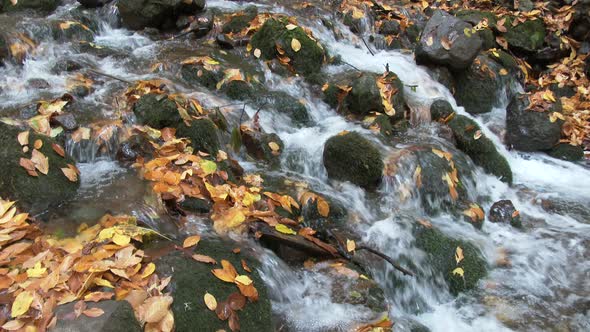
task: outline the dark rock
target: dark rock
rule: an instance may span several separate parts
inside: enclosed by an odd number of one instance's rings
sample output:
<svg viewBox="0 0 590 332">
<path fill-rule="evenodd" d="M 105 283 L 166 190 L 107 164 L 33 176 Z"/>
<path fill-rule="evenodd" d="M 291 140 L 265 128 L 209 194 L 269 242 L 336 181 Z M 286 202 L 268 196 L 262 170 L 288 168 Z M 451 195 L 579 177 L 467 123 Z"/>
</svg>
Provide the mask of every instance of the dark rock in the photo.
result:
<svg viewBox="0 0 590 332">
<path fill-rule="evenodd" d="M 487 264 L 480 252 L 474 245 L 466 241 L 451 238 L 437 229 L 416 224 L 414 230 L 417 247 L 426 252 L 432 268 L 442 275 L 450 290 L 451 294 L 455 295 L 476 288 L 478 281 L 487 275 Z M 458 246 L 462 249 L 464 258 L 458 264 L 455 258 L 455 253 Z M 460 267 L 463 271 L 463 276 L 452 271 Z"/>
<path fill-rule="evenodd" d="M 549 112 L 539 112 L 528 110 L 529 102 L 527 95 L 516 95 L 511 101 L 507 109 L 506 124 L 506 139 L 508 146 L 521 151 L 543 151 L 548 150 L 558 143 L 561 135 L 562 120 L 558 120 L 554 122 L 550 122 L 550 116 L 552 112 L 561 112 L 561 103 L 558 99 Z"/>
<path fill-rule="evenodd" d="M 117 160 L 124 162 L 135 162 L 138 157 L 142 156 L 148 159 L 153 155 L 153 147 L 145 136 L 141 135 L 133 135 L 125 141 L 121 143 L 117 151 L 116 156 Z"/>
<path fill-rule="evenodd" d="M 515 26 L 512 26 L 512 18 L 508 16 L 503 26 L 508 30 L 504 35 L 504 36 L 509 46 L 518 50 L 530 51 L 531 52 L 540 49 L 544 43 L 546 33 L 545 26 L 542 20 L 539 19 L 526 21 Z"/>
<path fill-rule="evenodd" d="M 213 266 L 198 262 L 176 251 L 157 260 L 158 274 L 163 278 L 172 276 L 170 287 L 174 301 L 171 308 L 174 314 L 176 331 L 215 331 L 224 329 L 229 331 L 228 322 L 220 320 L 214 311 L 209 310 L 202 299 L 205 293 L 210 293 L 216 298 L 219 306 L 232 294 L 239 291 L 235 284 L 223 282 L 216 278 L 211 272 Z M 265 284 L 257 271 L 258 264 L 241 253 L 236 254 L 231 251 L 239 245 L 208 238 L 201 240 L 194 253 L 206 255 L 218 261 L 227 260 L 236 268 L 239 274 L 249 276 L 258 292 L 259 298 L 256 302 L 247 302 L 243 309 L 237 312 L 240 325 L 240 331 L 249 332 L 269 332 L 273 331 L 271 304 L 268 297 Z M 253 272 L 249 273 L 242 268 L 242 258 Z"/>
<path fill-rule="evenodd" d="M 161 94 L 148 94 L 143 96 L 138 100 L 137 100 L 133 106 L 133 111 L 139 123 L 147 125 L 156 129 L 161 129 L 165 127 L 177 127 L 182 121 L 175 102 L 169 99 L 167 95 Z"/>
<path fill-rule="evenodd" d="M 586 41 L 590 40 L 590 1 L 578 1 L 574 6 L 574 13 L 572 22 L 570 26 L 569 32 L 573 38 L 579 41 Z"/>
<path fill-rule="evenodd" d="M 113 0 L 77 0 L 83 7 L 88 8 L 94 8 L 101 7 L 108 3 L 112 1 Z"/>
<path fill-rule="evenodd" d="M 72 131 L 78 128 L 79 126 L 74 115 L 70 113 L 64 113 L 59 115 L 51 117 L 51 123 L 62 127 L 67 131 Z"/>
<path fill-rule="evenodd" d="M 50 88 L 50 85 L 46 80 L 38 78 L 34 78 L 36 79 L 29 79 L 27 82 L 28 87 L 32 89 L 43 90 Z"/>
<path fill-rule="evenodd" d="M 87 308 L 98 308 L 104 311 L 103 315 L 93 318 L 82 315 L 76 318 L 74 306 L 77 302 L 72 302 L 60 306 L 54 311 L 57 318 L 57 325 L 51 330 L 58 332 L 140 332 L 144 330 L 135 317 L 134 311 L 128 301 L 118 301 L 108 300 L 95 303 L 87 302 Z"/>
<path fill-rule="evenodd" d="M 223 34 L 218 34 L 215 39 L 217 44 L 223 49 L 230 50 L 234 48 L 235 46 L 235 42 L 229 35 Z"/>
<path fill-rule="evenodd" d="M 448 68 L 443 66 L 432 65 L 427 67 L 428 71 L 431 77 L 446 87 L 450 91 L 454 91 L 455 82 L 453 76 L 451 72 Z"/>
<path fill-rule="evenodd" d="M 188 127 L 183 121 L 177 126 L 176 137 L 185 137 L 190 139 L 194 152 L 200 151 L 215 155 L 219 149 L 220 145 L 216 125 L 209 119 L 204 118 L 202 119 L 197 119 L 192 121 Z"/>
<path fill-rule="evenodd" d="M 268 162 L 272 165 L 278 165 L 280 162 L 280 156 L 284 149 L 284 144 L 278 135 L 274 133 L 269 133 L 271 134 L 250 130 L 241 130 L 241 139 L 246 150 L 250 156 L 256 159 Z"/>
<path fill-rule="evenodd" d="M 401 30 L 400 27 L 400 23 L 396 20 L 389 20 L 385 21 L 382 21 L 381 25 L 379 28 L 379 33 L 385 35 L 395 35 L 399 34 Z"/>
<path fill-rule="evenodd" d="M 522 224 L 520 216 L 513 204 L 510 200 L 501 200 L 494 203 L 490 209 L 488 216 L 490 222 L 499 223 L 510 223 L 514 227 L 521 228 Z"/>
<path fill-rule="evenodd" d="M 265 102 L 268 102 L 273 108 L 279 112 L 288 116 L 293 120 L 293 122 L 299 125 L 305 125 L 310 123 L 311 119 L 308 112 L 307 107 L 296 98 L 283 91 L 272 91 L 265 95 Z"/>
<path fill-rule="evenodd" d="M 261 28 L 252 36 L 251 43 L 253 49 L 260 49 L 263 59 L 270 60 L 278 57 L 277 45 L 281 47 L 284 51 L 284 55 L 292 60 L 288 63 L 299 73 L 305 75 L 309 75 L 319 72 L 324 61 L 326 54 L 323 47 L 316 41 L 310 38 L 304 30 L 300 27 L 289 30 L 285 27 L 290 23 L 285 19 L 274 19 L 272 18 L 267 20 Z M 296 52 L 292 49 L 291 45 L 292 39 L 297 39 L 301 45 L 300 51 Z"/>
<path fill-rule="evenodd" d="M 432 120 L 436 121 L 443 120 L 449 118 L 450 115 L 454 113 L 454 110 L 450 103 L 444 99 L 437 99 L 431 104 L 430 108 L 431 116 Z"/>
<path fill-rule="evenodd" d="M 447 66 L 454 69 L 464 69 L 470 66 L 482 46 L 482 42 L 479 36 L 472 34 L 466 35 L 464 29 L 471 29 L 471 25 L 448 14 L 442 11 L 437 10 L 426 25 L 416 49 L 416 60 L 420 63 L 428 63 L 430 62 Z M 446 42 L 447 49 L 442 44 Z"/>
<path fill-rule="evenodd" d="M 323 154 L 323 162 L 329 177 L 336 180 L 343 181 L 348 181 L 354 184 L 369 190 L 376 189 L 381 182 L 384 166 L 381 155 L 378 149 L 369 141 L 356 132 L 350 132 L 331 137 L 325 144 Z"/>
<path fill-rule="evenodd" d="M 259 85 L 255 83 L 248 82 L 243 80 L 235 80 L 227 83 L 222 86 L 220 90 L 227 95 L 231 99 L 243 101 L 256 99 L 257 98 Z"/>
<path fill-rule="evenodd" d="M 70 199 L 75 195 L 80 184 L 79 180 L 75 182 L 68 180 L 62 172 L 60 168 L 66 168 L 68 164 L 75 165 L 75 161 L 68 156 L 62 157 L 55 152 L 52 147 L 53 140 L 46 136 L 30 133 L 29 142 L 34 142 L 38 139 L 44 142 L 39 151 L 48 158 L 49 170 L 47 176 L 39 172 L 37 177 L 31 176 L 19 164 L 21 158 L 31 159 L 31 151 L 25 153 L 17 140 L 17 135 L 23 130 L 0 122 L 0 167 L 3 171 L 3 175 L 0 179 L 0 196 L 6 198 L 17 201 L 17 205 L 23 210 L 35 214 L 42 212 L 51 206 L 56 206 Z"/>
<path fill-rule="evenodd" d="M 192 197 L 186 197 L 183 201 L 178 204 L 183 210 L 195 213 L 203 213 L 201 214 L 210 213 L 212 205 L 210 201 L 203 199 L 196 198 Z"/>
<path fill-rule="evenodd" d="M 253 6 L 249 6 L 241 13 L 237 13 L 232 16 L 229 21 L 224 24 L 222 28 L 222 32 L 226 34 L 231 33 L 235 34 L 240 32 L 249 26 L 251 21 L 257 16 L 258 12 L 257 7 Z"/>
<path fill-rule="evenodd" d="M 0 33 L 0 66 L 3 66 L 5 62 L 9 57 L 9 53 L 10 55 L 8 44 L 3 35 L 1 31 Z"/>
<path fill-rule="evenodd" d="M 56 62 L 51 71 L 55 74 L 59 74 L 63 72 L 71 72 L 79 70 L 83 68 L 83 65 L 78 62 L 74 60 L 68 59 L 61 59 Z"/>
<path fill-rule="evenodd" d="M 38 10 L 45 12 L 51 12 L 55 10 L 61 4 L 61 0 L 18 0 L 14 6 L 10 0 L 2 0 L 4 5 L 2 7 L 5 12 L 19 11 L 27 9 L 31 9 Z"/>
<path fill-rule="evenodd" d="M 185 14 L 190 15 L 195 14 L 205 8 L 205 0 L 193 0 L 189 2 L 178 0 L 119 0 L 117 5 L 123 26 L 132 30 L 139 30 L 147 27 L 156 28 L 168 28 L 173 27 L 180 16 Z"/>
<path fill-rule="evenodd" d="M 584 149 L 580 146 L 574 146 L 570 144 L 566 143 L 559 143 L 550 150 L 549 149 L 548 153 L 551 157 L 568 161 L 581 161 L 584 157 Z"/>
<path fill-rule="evenodd" d="M 204 65 L 198 64 L 184 64 L 181 69 L 181 74 L 182 78 L 186 81 L 192 86 L 197 86 L 201 85 L 211 90 L 215 90 L 217 84 L 223 77 L 222 71 L 217 71 L 205 69 Z"/>
<path fill-rule="evenodd" d="M 190 24 L 189 29 L 193 31 L 193 36 L 196 38 L 201 38 L 205 36 L 213 29 L 214 23 L 214 14 L 208 11 L 203 13 L 202 13 L 197 16 L 195 21 Z"/>
</svg>

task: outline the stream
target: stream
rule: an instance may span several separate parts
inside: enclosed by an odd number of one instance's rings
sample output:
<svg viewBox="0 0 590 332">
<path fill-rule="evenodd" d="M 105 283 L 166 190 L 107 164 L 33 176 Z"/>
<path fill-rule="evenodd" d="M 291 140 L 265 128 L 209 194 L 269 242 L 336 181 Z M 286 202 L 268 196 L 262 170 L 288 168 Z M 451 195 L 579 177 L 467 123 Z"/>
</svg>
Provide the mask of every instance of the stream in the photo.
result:
<svg viewBox="0 0 590 332">
<path fill-rule="evenodd" d="M 298 128 L 276 112 L 260 112 L 260 124 L 266 132 L 278 134 L 285 145 L 278 176 L 309 183 L 311 189 L 343 204 L 356 219 L 355 231 L 363 240 L 394 259 L 409 255 L 426 278 L 404 278 L 389 265 L 380 261 L 370 262 L 370 272 L 384 291 L 395 331 L 410 331 L 413 322 L 419 322 L 433 331 L 590 331 L 590 169 L 583 165 L 557 160 L 545 155 L 507 150 L 500 137 L 504 124 L 507 101 L 489 114 L 473 117 L 456 104 L 451 93 L 414 62 L 412 54 L 379 50 L 372 56 L 358 37 L 336 21 L 344 35 L 340 40 L 318 20 L 290 7 L 290 2 L 256 1 L 258 8 L 295 16 L 300 24 L 308 27 L 329 51 L 360 70 L 382 73 L 386 64 L 404 82 L 406 102 L 414 114 L 427 110 L 434 99 L 447 99 L 458 113 L 474 118 L 509 163 L 515 176 L 512 187 L 476 169 L 477 184 L 472 195 L 483 198 L 481 206 L 487 212 L 494 201 L 510 199 L 520 212 L 525 227 L 519 231 L 506 224 L 486 222 L 481 230 L 466 226 L 445 213 L 432 219 L 422 208 L 419 198 L 401 198 L 399 187 L 412 179 L 412 173 L 402 172 L 382 183 L 375 194 L 353 185 L 329 180 L 322 162 L 323 147 L 327 139 L 345 130 L 359 132 L 376 144 L 384 155 L 415 142 L 429 142 L 434 128 L 427 121 L 410 128 L 407 140 L 385 145 L 370 131 L 344 118 L 315 95 L 302 78 L 286 79 L 265 69 L 265 84 L 271 89 L 284 91 L 306 103 L 312 119 L 311 125 Z M 56 74 L 51 70 L 61 59 L 74 59 L 98 71 L 130 81 L 156 78 L 168 80 L 168 88 L 197 98 L 207 107 L 232 104 L 226 97 L 186 86 L 173 69 L 176 64 L 194 53 L 201 54 L 207 48 L 192 38 L 164 40 L 117 28 L 116 7 L 108 5 L 92 12 L 99 31 L 93 43 L 111 49 L 114 54 L 105 57 L 80 51 L 68 42 L 58 42 L 48 35 L 22 65 L 8 64 L 0 69 L 0 115 L 15 113 L 38 100 L 55 98 L 63 94 L 68 84 L 67 74 Z M 59 209 L 46 214 L 48 231 L 66 235 L 74 233 L 81 223 L 90 223 L 106 213 L 126 213 L 142 217 L 159 229 L 167 229 L 165 212 L 133 169 L 116 161 L 116 134 L 112 142 L 100 146 L 69 141 L 65 145 L 81 172 L 81 187 L 75 199 Z M 293 331 L 346 331 L 352 323 L 371 318 L 372 312 L 362 305 L 334 303 L 327 291 L 332 280 L 325 274 L 289 266 L 272 252 L 251 241 L 261 260 L 260 272 L 269 289 L 274 313 Z M 427 219 L 445 233 L 473 242 L 483 253 L 491 268 L 477 290 L 454 297 L 425 262 L 425 254 L 416 247 L 408 226 L 415 219 Z M 77 100 L 83 119 L 80 124 L 119 119 L 115 95 L 127 87 L 126 83 L 96 75 L 92 92 Z M 0 29 L 34 32 L 48 19 L 68 19 L 78 3 L 68 1 L 47 18 L 15 13 L 0 20 Z M 251 3 L 215 0 L 208 2 L 207 7 L 232 12 L 243 9 Z M 262 166 L 247 160 L 238 160 L 247 172 L 266 172 Z M 510 267 L 495 266 L 503 251 L 509 253 Z M 41 79 L 49 83 L 45 89 L 30 88 L 32 79 Z M 323 68 L 330 75 L 349 69 L 346 65 Z M 149 67 L 158 62 L 172 69 L 152 73 Z M 257 110 L 246 106 L 247 115 L 252 118 Z M 240 110 L 224 109 L 228 118 Z"/>
</svg>

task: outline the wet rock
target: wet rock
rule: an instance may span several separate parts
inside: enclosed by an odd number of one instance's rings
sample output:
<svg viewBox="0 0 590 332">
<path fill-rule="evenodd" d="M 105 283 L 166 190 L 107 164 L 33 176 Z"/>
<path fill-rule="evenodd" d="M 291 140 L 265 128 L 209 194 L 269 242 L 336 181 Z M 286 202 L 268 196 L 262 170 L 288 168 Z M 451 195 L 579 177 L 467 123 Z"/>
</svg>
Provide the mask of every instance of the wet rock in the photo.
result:
<svg viewBox="0 0 590 332">
<path fill-rule="evenodd" d="M 420 224 L 416 224 L 414 230 L 416 241 L 416 246 L 426 252 L 430 263 L 433 269 L 441 273 L 451 293 L 456 296 L 460 293 L 476 288 L 478 281 L 487 275 L 487 264 L 480 252 L 473 244 L 463 240 L 453 239 L 432 226 L 428 227 Z M 455 258 L 455 254 L 458 247 L 462 249 L 464 258 L 458 263 Z M 463 276 L 455 269 L 462 268 Z"/>
<path fill-rule="evenodd" d="M 479 36 L 475 35 L 465 35 L 464 29 L 471 29 L 471 25 L 448 14 L 442 11 L 437 10 L 426 25 L 416 49 L 416 60 L 420 63 L 428 63 L 430 62 L 447 66 L 454 69 L 466 69 L 472 62 L 481 48 L 482 42 Z"/>
<path fill-rule="evenodd" d="M 324 200 L 325 200 L 329 207 L 329 211 L 327 216 L 321 215 L 318 208 L 318 199 L 312 201 L 311 199 L 301 205 L 301 217 L 303 217 L 302 225 L 305 227 L 309 227 L 317 231 L 318 238 L 327 239 L 331 238 L 330 231 L 337 229 L 343 230 L 342 229 L 346 228 L 346 224 L 349 216 L 346 207 L 340 202 L 322 194 L 316 193 Z M 293 193 L 292 196 L 296 197 L 297 193 Z"/>
<path fill-rule="evenodd" d="M 143 96 L 138 100 L 137 100 L 133 106 L 133 111 L 139 123 L 147 125 L 156 129 L 161 129 L 165 127 L 175 127 L 181 123 L 182 121 L 181 117 L 177 109 L 175 102 L 169 99 L 167 95 L 161 94 L 148 94 Z"/>
<path fill-rule="evenodd" d="M 503 26 L 507 29 L 507 32 L 503 35 L 508 43 L 509 47 L 514 48 L 517 50 L 529 51 L 531 52 L 539 49 L 543 46 L 546 34 L 545 26 L 542 20 L 539 19 L 526 21 L 515 26 L 512 26 L 513 19 L 508 16 Z"/>
<path fill-rule="evenodd" d="M 111 57 L 115 57 L 123 59 L 124 58 L 128 58 L 128 56 L 120 51 L 107 46 L 98 45 L 84 41 L 79 41 L 75 46 L 78 52 L 91 54 L 97 57 L 102 58 Z"/>
<path fill-rule="evenodd" d="M 308 112 L 307 107 L 296 98 L 283 91 L 272 91 L 265 95 L 265 102 L 268 102 L 273 108 L 279 112 L 288 116 L 293 120 L 293 122 L 299 125 L 305 125 L 310 123 L 311 119 Z"/>
<path fill-rule="evenodd" d="M 177 126 L 176 137 L 185 137 L 191 139 L 191 145 L 195 152 L 200 151 L 215 155 L 219 149 L 220 145 L 216 126 L 211 120 L 203 118 L 204 119 L 197 119 L 192 121 L 188 127 L 183 121 Z"/>
<path fill-rule="evenodd" d="M 273 165 L 278 165 L 280 162 L 280 156 L 282 153 L 284 148 L 284 144 L 278 135 L 274 133 L 269 133 L 271 134 L 245 129 L 247 130 L 241 129 L 241 139 L 246 150 L 250 156 L 258 160 L 265 161 Z"/>
<path fill-rule="evenodd" d="M 101 7 L 108 3 L 112 1 L 113 0 L 77 0 L 77 2 L 81 4 L 83 7 L 88 8 L 94 8 Z"/>
<path fill-rule="evenodd" d="M 3 66 L 5 62 L 9 57 L 9 49 L 7 41 L 6 42 L 5 38 L 1 32 L 0 33 L 0 66 Z"/>
<path fill-rule="evenodd" d="M 262 58 L 269 60 L 276 58 L 280 55 L 277 50 L 277 44 L 284 52 L 284 56 L 291 59 L 289 63 L 299 74 L 308 75 L 319 72 L 323 63 L 326 53 L 321 45 L 316 41 L 310 38 L 300 26 L 290 30 L 285 27 L 290 23 L 285 19 L 276 19 L 272 18 L 267 20 L 261 28 L 252 36 L 251 43 L 253 49 L 261 49 Z M 291 46 L 293 39 L 298 40 L 301 45 L 300 51 L 295 52 Z"/>
<path fill-rule="evenodd" d="M 519 214 L 513 204 L 510 200 L 501 200 L 494 203 L 491 207 L 488 215 L 488 219 L 492 222 L 497 223 L 508 223 L 514 227 L 521 228 L 522 226 L 522 222 Z"/>
<path fill-rule="evenodd" d="M 205 0 L 194 0 L 190 1 L 174 0 L 166 0 L 162 1 L 152 0 L 119 0 L 117 5 L 123 26 L 132 30 L 139 30 L 147 27 L 164 29 L 174 27 L 175 23 L 180 16 L 185 14 L 190 15 L 195 14 L 205 8 Z"/>
<path fill-rule="evenodd" d="M 19 11 L 28 9 L 41 10 L 39 11 L 49 12 L 53 11 L 63 2 L 60 0 L 20 0 L 15 3 L 17 4 L 12 4 L 11 0 L 2 0 L 3 4 L 2 9 L 6 12 Z"/>
<path fill-rule="evenodd" d="M 57 307 L 55 313 L 57 320 L 57 325 L 51 330 L 58 332 L 140 332 L 144 330 L 136 318 L 132 307 L 126 300 L 119 301 L 107 300 L 95 303 L 89 302 L 86 303 L 88 308 L 97 308 L 101 309 L 105 312 L 97 317 L 93 318 L 82 315 L 76 318 L 74 306 L 77 302 L 73 302 Z"/>
<path fill-rule="evenodd" d="M 153 147 L 145 136 L 141 135 L 133 135 L 125 141 L 121 143 L 117 151 L 116 156 L 117 160 L 124 162 L 135 162 L 138 157 L 142 156 L 148 159 L 153 155 Z"/>
<path fill-rule="evenodd" d="M 51 206 L 56 206 L 72 198 L 75 194 L 80 184 L 79 180 L 75 182 L 68 180 L 60 168 L 68 168 L 67 164 L 75 165 L 74 161 L 68 156 L 62 157 L 55 152 L 52 147 L 53 139 L 30 132 L 29 140 L 30 144 L 29 149 L 32 150 L 32 143 L 40 139 L 43 143 L 39 151 L 48 158 L 49 169 L 46 176 L 37 170 L 38 177 L 31 176 L 19 164 L 21 158 L 30 159 L 32 155 L 31 151 L 25 153 L 17 140 L 17 135 L 23 130 L 0 122 L 0 167 L 3 171 L 3 175 L 0 179 L 0 196 L 17 201 L 17 205 L 23 210 L 34 214 L 42 212 Z"/>
<path fill-rule="evenodd" d="M 201 13 L 197 16 L 195 21 L 190 24 L 189 29 L 193 31 L 193 36 L 196 38 L 201 38 L 205 36 L 213 29 L 214 21 L 214 14 L 208 11 L 207 12 Z"/>
<path fill-rule="evenodd" d="M 581 161 L 584 157 L 584 149 L 580 146 L 576 146 L 566 143 L 559 143 L 550 150 L 549 149 L 548 153 L 551 157 L 568 161 Z"/>
<path fill-rule="evenodd" d="M 197 86 L 201 85 L 211 90 L 215 90 L 217 84 L 223 77 L 222 71 L 216 71 L 205 69 L 203 65 L 197 64 L 184 64 L 181 69 L 181 74 L 182 78 L 192 86 Z"/>
<path fill-rule="evenodd" d="M 243 12 L 234 14 L 222 27 L 222 32 L 226 34 L 231 33 L 235 34 L 240 32 L 249 26 L 251 21 L 256 17 L 258 13 L 258 9 L 254 6 L 248 6 Z"/>
<path fill-rule="evenodd" d="M 437 99 L 432 103 L 430 107 L 431 117 L 433 121 L 437 121 L 449 118 L 454 112 L 454 110 L 450 103 L 444 99 Z"/>
<path fill-rule="evenodd" d="M 468 69 L 459 72 L 454 76 L 455 80 L 455 88 L 454 95 L 458 105 L 465 107 L 466 111 L 472 114 L 477 114 L 490 112 L 494 106 L 497 106 L 500 100 L 499 96 L 507 91 L 502 91 L 507 88 L 508 72 L 505 68 L 485 54 L 480 54 L 472 63 Z"/>
<path fill-rule="evenodd" d="M 573 38 L 579 41 L 585 41 L 590 40 L 590 2 L 586 1 L 578 1 L 574 6 L 574 11 L 573 20 L 569 30 L 570 33 Z"/>
<path fill-rule="evenodd" d="M 388 20 L 386 21 L 382 21 L 382 22 L 379 28 L 379 33 L 385 35 L 395 35 L 399 34 L 401 30 L 400 23 L 396 20 Z"/>
<path fill-rule="evenodd" d="M 199 330 L 206 331 L 229 330 L 227 321 L 220 320 L 214 311 L 209 310 L 205 305 L 202 297 L 208 292 L 215 297 L 219 306 L 223 305 L 230 295 L 239 291 L 234 283 L 223 282 L 215 277 L 211 272 L 213 267 L 209 264 L 200 263 L 177 252 L 173 252 L 157 260 L 158 274 L 163 278 L 172 276 L 170 287 L 174 301 L 171 308 L 174 314 L 176 331 L 194 331 L 197 326 Z M 241 253 L 236 254 L 231 251 L 239 245 L 234 243 L 224 242 L 214 239 L 208 238 L 201 240 L 194 253 L 210 256 L 218 262 L 222 260 L 228 260 L 236 269 L 239 275 L 248 275 L 252 280 L 258 292 L 259 298 L 256 302 L 247 302 L 243 309 L 237 312 L 239 319 L 240 331 L 253 332 L 273 332 L 272 311 L 265 284 L 256 269 L 258 264 Z M 252 271 L 251 274 L 242 268 L 241 258 L 245 261 Z"/>
<path fill-rule="evenodd" d="M 203 199 L 196 198 L 192 197 L 186 197 L 183 201 L 179 203 L 180 208 L 186 211 L 196 213 L 200 213 L 205 214 L 210 212 L 212 205 L 210 201 Z"/>
<path fill-rule="evenodd" d="M 456 13 L 455 16 L 472 25 L 472 26 L 476 26 L 485 19 L 488 23 L 488 28 L 483 28 L 479 30 L 474 33 L 475 35 L 479 36 L 482 41 L 482 50 L 486 50 L 496 48 L 497 44 L 495 40 L 495 36 L 493 31 L 489 27 L 494 26 L 496 22 L 496 17 L 494 13 L 488 11 L 472 10 L 461 10 Z"/>
<path fill-rule="evenodd" d="M 235 45 L 235 41 L 228 35 L 224 34 L 220 34 L 218 35 L 217 35 L 215 40 L 218 45 L 223 49 L 229 50 L 233 49 Z"/>
<path fill-rule="evenodd" d="M 329 138 L 324 146 L 323 157 L 323 162 L 329 177 L 336 180 L 343 181 L 348 181 L 354 184 L 369 190 L 375 189 L 381 182 L 384 165 L 379 150 L 369 141 L 356 132 L 346 132 Z"/>
<path fill-rule="evenodd" d="M 38 78 L 33 78 L 35 79 L 29 79 L 27 82 L 28 87 L 32 89 L 43 90 L 50 88 L 50 85 L 46 80 Z"/>
<path fill-rule="evenodd" d="M 555 123 L 550 121 L 551 112 L 561 112 L 561 103 L 558 99 L 549 112 L 538 112 L 527 110 L 529 103 L 527 95 L 516 95 L 511 101 L 507 109 L 506 124 L 506 139 L 508 146 L 521 151 L 541 151 L 550 150 L 553 146 L 557 144 L 560 138 L 563 121 L 558 119 Z"/>
<path fill-rule="evenodd" d="M 243 101 L 252 100 L 256 98 L 259 86 L 255 83 L 253 83 L 241 80 L 234 80 L 223 85 L 220 90 L 226 94 L 231 99 Z"/>
<path fill-rule="evenodd" d="M 447 67 L 432 65 L 427 67 L 429 73 L 432 78 L 440 83 L 446 87 L 450 91 L 454 91 L 454 86 L 455 84 L 453 76 L 450 70 Z"/>
<path fill-rule="evenodd" d="M 60 41 L 77 41 L 92 42 L 94 39 L 94 34 L 90 28 L 79 22 L 75 21 L 67 21 L 57 20 L 50 23 L 51 24 L 52 34 L 54 39 Z"/>
<path fill-rule="evenodd" d="M 82 64 L 74 60 L 70 59 L 59 59 L 51 69 L 52 73 L 57 74 L 59 74 L 63 72 L 71 72 L 79 70 L 83 68 Z"/>
<path fill-rule="evenodd" d="M 78 128 L 79 126 L 74 115 L 70 113 L 63 113 L 58 115 L 51 118 L 51 123 L 64 128 L 64 130 L 68 131 L 72 131 Z"/>
</svg>

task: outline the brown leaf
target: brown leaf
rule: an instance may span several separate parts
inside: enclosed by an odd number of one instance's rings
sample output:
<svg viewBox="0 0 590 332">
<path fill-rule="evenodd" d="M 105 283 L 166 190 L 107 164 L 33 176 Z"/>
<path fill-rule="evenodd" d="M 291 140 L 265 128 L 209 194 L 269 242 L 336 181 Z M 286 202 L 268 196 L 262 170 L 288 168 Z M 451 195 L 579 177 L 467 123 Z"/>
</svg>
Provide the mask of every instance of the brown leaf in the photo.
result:
<svg viewBox="0 0 590 332">
<path fill-rule="evenodd" d="M 32 155 L 31 160 L 35 166 L 36 169 L 43 174 L 47 175 L 48 173 L 49 166 L 48 162 L 49 162 L 47 157 L 42 153 L 35 149 L 32 151 Z"/>
<path fill-rule="evenodd" d="M 232 311 L 230 314 L 229 319 L 229 326 L 230 328 L 233 332 L 238 331 L 240 330 L 240 326 L 238 316 L 235 312 Z"/>
<path fill-rule="evenodd" d="M 35 170 L 35 166 L 31 160 L 24 158 L 20 158 L 19 165 L 22 167 L 27 171 L 29 175 L 37 177 L 38 175 L 36 171 Z"/>
<path fill-rule="evenodd" d="M 248 298 L 252 301 L 257 301 L 259 296 L 257 289 L 255 288 L 253 284 L 247 285 L 247 286 L 240 283 L 236 283 L 239 289 L 241 294 L 242 294 Z"/>
<path fill-rule="evenodd" d="M 78 176 L 76 172 L 70 168 L 68 167 L 64 167 L 66 168 L 61 168 L 61 170 L 66 177 L 72 182 L 77 182 L 78 180 Z"/>
<path fill-rule="evenodd" d="M 93 317 L 98 317 L 104 314 L 104 312 L 102 309 L 98 308 L 91 308 L 84 310 L 82 313 L 87 316 L 90 317 L 95 318 Z"/>
<path fill-rule="evenodd" d="M 218 303 L 217 307 L 215 311 L 216 314 L 220 320 L 224 321 L 228 319 L 232 311 L 227 302 L 228 301 L 226 301 Z"/>
<path fill-rule="evenodd" d="M 317 202 L 317 209 L 320 215 L 324 217 L 328 217 L 330 211 L 330 207 L 327 201 L 321 197 L 318 197 Z"/>
<path fill-rule="evenodd" d="M 150 298 L 149 298 L 139 307 L 138 311 L 143 322 L 150 323 L 158 322 L 165 317 L 171 304 L 173 300 L 171 296 L 155 296 Z"/>
<path fill-rule="evenodd" d="M 185 238 L 185 239 L 183 243 L 183 248 L 188 248 L 197 245 L 201 238 L 199 235 L 195 235 Z"/>
<path fill-rule="evenodd" d="M 245 306 L 246 302 L 246 297 L 238 292 L 233 292 L 235 293 L 230 294 L 227 301 L 231 309 L 236 311 L 240 310 Z"/>
<path fill-rule="evenodd" d="M 62 146 L 55 143 L 52 143 L 52 147 L 55 152 L 62 157 L 65 157 L 65 152 Z"/>
<path fill-rule="evenodd" d="M 206 255 L 197 254 L 193 254 L 195 255 L 192 255 L 192 258 L 197 261 L 202 263 L 217 264 L 217 261 L 211 257 Z"/>
<path fill-rule="evenodd" d="M 242 268 L 246 271 L 251 273 L 252 272 L 251 270 L 244 259 L 242 259 L 241 262 Z"/>
</svg>

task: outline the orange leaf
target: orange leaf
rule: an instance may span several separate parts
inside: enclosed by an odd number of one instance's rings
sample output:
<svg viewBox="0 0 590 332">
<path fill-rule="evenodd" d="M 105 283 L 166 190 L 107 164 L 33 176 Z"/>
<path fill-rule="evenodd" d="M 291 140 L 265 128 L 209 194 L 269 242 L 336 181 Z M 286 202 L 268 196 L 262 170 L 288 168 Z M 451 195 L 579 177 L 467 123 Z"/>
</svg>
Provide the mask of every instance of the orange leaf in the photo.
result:
<svg viewBox="0 0 590 332">
<path fill-rule="evenodd" d="M 82 313 L 87 316 L 90 317 L 95 318 L 93 317 L 98 317 L 104 314 L 104 312 L 102 309 L 98 308 L 91 308 L 84 310 Z"/>
<path fill-rule="evenodd" d="M 192 255 L 192 258 L 197 261 L 202 263 L 217 264 L 217 261 L 211 257 L 206 255 L 197 254 L 193 254 L 195 255 Z"/>
<path fill-rule="evenodd" d="M 183 248 L 188 248 L 194 246 L 198 244 L 201 238 L 199 235 L 193 235 L 195 236 L 190 236 L 185 239 L 183 243 Z"/>
</svg>

